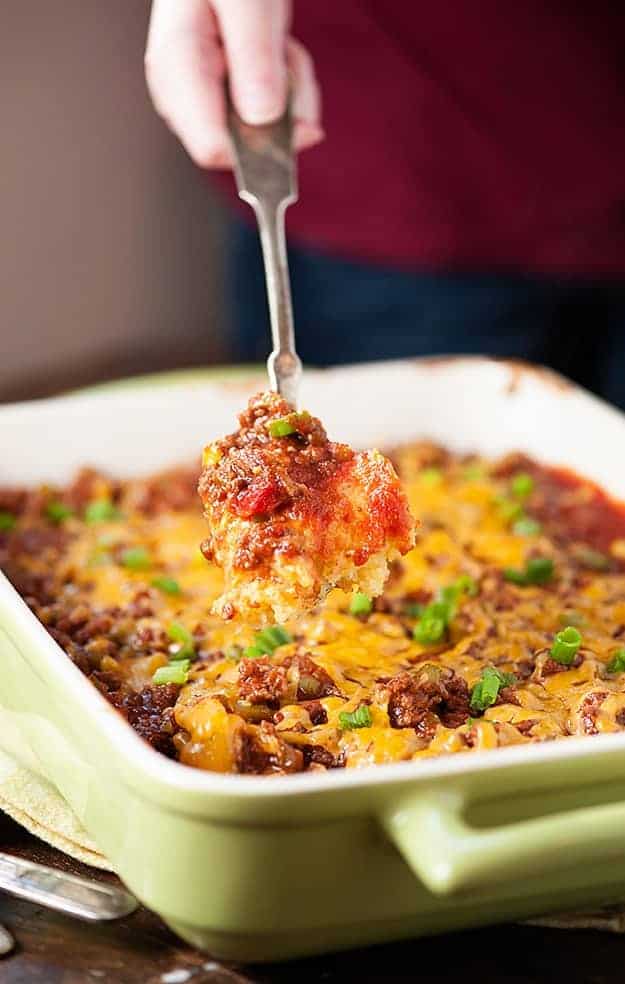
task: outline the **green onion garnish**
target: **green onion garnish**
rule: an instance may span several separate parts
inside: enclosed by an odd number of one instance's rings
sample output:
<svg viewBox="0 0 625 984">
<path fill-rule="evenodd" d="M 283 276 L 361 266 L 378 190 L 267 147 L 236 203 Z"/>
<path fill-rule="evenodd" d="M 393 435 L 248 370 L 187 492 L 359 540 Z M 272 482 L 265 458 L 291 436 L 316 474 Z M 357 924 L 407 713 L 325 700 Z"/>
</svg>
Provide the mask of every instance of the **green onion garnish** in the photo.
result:
<svg viewBox="0 0 625 984">
<path fill-rule="evenodd" d="M 542 557 L 528 559 L 524 571 L 513 568 L 508 568 L 504 569 L 503 574 L 505 580 L 523 586 L 546 583 L 553 577 L 554 571 L 554 567 L 552 558 Z"/>
<path fill-rule="evenodd" d="M 564 665 L 570 665 L 573 661 L 580 647 L 582 640 L 580 632 L 573 626 L 568 626 L 556 634 L 554 643 L 550 652 L 550 656 L 554 661 Z"/>
<path fill-rule="evenodd" d="M 73 515 L 73 509 L 61 501 L 53 500 L 47 503 L 45 507 L 45 515 L 54 523 L 59 524 L 69 517 Z"/>
<path fill-rule="evenodd" d="M 444 634 L 446 629 L 446 621 L 442 618 L 436 615 L 428 614 L 426 609 L 413 631 L 413 638 L 419 643 L 425 645 L 432 644 L 440 641 Z"/>
<path fill-rule="evenodd" d="M 123 566 L 131 570 L 138 571 L 148 570 L 152 563 L 151 556 L 145 547 L 138 546 L 125 549 L 122 553 L 120 559 Z"/>
<path fill-rule="evenodd" d="M 270 421 L 268 425 L 268 430 L 271 436 L 275 438 L 282 438 L 296 433 L 296 428 L 293 423 L 291 417 L 287 416 Z"/>
<path fill-rule="evenodd" d="M 420 644 L 432 644 L 438 642 L 444 635 L 449 623 L 455 615 L 459 598 L 463 594 L 476 595 L 478 588 L 474 579 L 467 575 L 462 575 L 453 583 L 440 589 L 435 600 L 422 609 L 419 620 L 413 631 L 413 638 Z"/>
<path fill-rule="evenodd" d="M 349 613 L 355 616 L 368 615 L 372 610 L 372 602 L 369 596 L 361 592 L 357 592 L 352 595 L 349 607 Z"/>
<path fill-rule="evenodd" d="M 167 634 L 170 639 L 179 646 L 175 654 L 169 658 L 177 661 L 191 657 L 195 654 L 195 646 L 192 634 L 182 623 L 174 621 L 169 624 L 167 630 Z"/>
<path fill-rule="evenodd" d="M 252 659 L 258 658 L 262 656 L 267 654 L 265 649 L 255 645 L 251 645 L 246 647 L 243 654 L 245 658 Z"/>
<path fill-rule="evenodd" d="M 339 712 L 339 728 L 342 730 L 348 730 L 371 727 L 373 721 L 370 709 L 368 705 L 362 704 L 355 710 L 351 712 Z"/>
<path fill-rule="evenodd" d="M 158 685 L 171 683 L 181 685 L 187 682 L 190 663 L 188 659 L 174 661 L 168 665 L 160 667 L 156 670 L 153 676 L 153 683 Z"/>
<path fill-rule="evenodd" d="M 607 671 L 610 673 L 620 673 L 625 672 L 625 649 L 620 649 L 615 652 L 611 660 L 607 665 Z"/>
<path fill-rule="evenodd" d="M 255 634 L 254 647 L 248 647 L 260 650 L 261 654 L 272 654 L 276 648 L 292 641 L 292 637 L 285 629 L 278 625 L 274 625 L 266 628 Z"/>
<path fill-rule="evenodd" d="M 443 474 L 439 468 L 429 467 L 419 471 L 419 478 L 424 484 L 432 486 L 437 485 L 442 480 Z"/>
<path fill-rule="evenodd" d="M 151 585 L 166 594 L 171 595 L 179 595 L 181 592 L 181 588 L 178 582 L 173 578 L 166 576 L 159 576 L 152 579 Z"/>
<path fill-rule="evenodd" d="M 514 684 L 516 680 L 515 675 L 500 671 L 494 667 L 488 666 L 483 669 L 480 679 L 471 690 L 470 709 L 474 712 L 483 712 L 495 703 L 502 688 Z"/>
<path fill-rule="evenodd" d="M 510 488 L 513 495 L 521 499 L 527 498 L 534 491 L 534 481 L 531 475 L 524 473 L 518 473 L 512 480 Z"/>
<path fill-rule="evenodd" d="M 518 536 L 531 536 L 539 534 L 542 528 L 541 524 L 536 520 L 528 516 L 520 516 L 513 525 L 513 533 Z"/>
<path fill-rule="evenodd" d="M 0 513 L 0 532 L 7 532 L 11 530 L 15 527 L 17 521 L 16 516 L 8 511 L 1 510 Z"/>
<path fill-rule="evenodd" d="M 283 417 L 274 419 L 268 423 L 267 428 L 271 436 L 277 438 L 285 437 L 299 432 L 300 428 L 310 421 L 310 415 L 306 410 L 299 413 L 293 413 Z"/>
<path fill-rule="evenodd" d="M 84 518 L 87 523 L 94 523 L 117 520 L 122 518 L 122 514 L 112 502 L 108 499 L 100 499 L 91 501 L 85 508 Z"/>
<path fill-rule="evenodd" d="M 498 497 L 494 500 L 503 521 L 507 523 L 511 523 L 522 517 L 523 513 L 522 505 L 518 502 L 504 497 Z"/>
<path fill-rule="evenodd" d="M 466 481 L 478 481 L 484 478 L 486 473 L 484 467 L 478 464 L 470 464 L 465 467 L 462 474 Z"/>
</svg>

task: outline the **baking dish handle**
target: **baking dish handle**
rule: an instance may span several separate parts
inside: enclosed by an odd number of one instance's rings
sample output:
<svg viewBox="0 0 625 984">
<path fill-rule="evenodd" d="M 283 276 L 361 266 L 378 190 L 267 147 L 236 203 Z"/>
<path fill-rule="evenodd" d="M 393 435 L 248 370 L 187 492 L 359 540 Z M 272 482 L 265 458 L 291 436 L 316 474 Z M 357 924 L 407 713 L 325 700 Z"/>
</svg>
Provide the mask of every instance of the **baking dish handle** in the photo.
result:
<svg viewBox="0 0 625 984">
<path fill-rule="evenodd" d="M 623 857 L 625 822 L 625 802 L 594 806 L 485 829 L 471 827 L 463 817 L 465 805 L 461 796 L 452 793 L 408 796 L 381 815 L 382 825 L 410 867 L 432 893 L 444 896 L 492 884 L 495 870 L 498 882 L 540 875 L 570 866 L 579 856 L 579 843 L 584 842 L 584 865 Z"/>
</svg>

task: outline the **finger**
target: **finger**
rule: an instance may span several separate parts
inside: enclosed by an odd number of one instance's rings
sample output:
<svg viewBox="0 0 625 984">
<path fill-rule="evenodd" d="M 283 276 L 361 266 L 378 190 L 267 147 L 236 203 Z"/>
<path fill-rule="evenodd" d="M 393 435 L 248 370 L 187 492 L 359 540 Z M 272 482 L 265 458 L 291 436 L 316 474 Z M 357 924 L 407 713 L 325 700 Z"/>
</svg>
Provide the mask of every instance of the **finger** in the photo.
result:
<svg viewBox="0 0 625 984">
<path fill-rule="evenodd" d="M 289 17 L 289 5 L 287 0 L 214 0 L 214 5 L 225 50 L 231 91 L 234 104 L 241 118 L 251 124 L 265 124 L 282 115 L 286 104 L 287 83 L 285 43 Z"/>
<path fill-rule="evenodd" d="M 223 88 L 225 61 L 218 37 L 217 26 L 213 12 L 206 0 L 156 0 L 153 7 L 146 52 L 146 75 L 149 90 L 157 110 L 180 139 L 194 160 L 203 167 L 227 167 L 231 158 L 225 123 L 225 102 Z"/>
<path fill-rule="evenodd" d="M 316 144 L 324 138 L 321 122 L 321 96 L 311 56 L 305 48 L 293 38 L 288 38 L 287 43 L 287 59 L 292 87 L 292 111 L 295 123 L 294 136 L 295 149 L 301 150 Z"/>
</svg>

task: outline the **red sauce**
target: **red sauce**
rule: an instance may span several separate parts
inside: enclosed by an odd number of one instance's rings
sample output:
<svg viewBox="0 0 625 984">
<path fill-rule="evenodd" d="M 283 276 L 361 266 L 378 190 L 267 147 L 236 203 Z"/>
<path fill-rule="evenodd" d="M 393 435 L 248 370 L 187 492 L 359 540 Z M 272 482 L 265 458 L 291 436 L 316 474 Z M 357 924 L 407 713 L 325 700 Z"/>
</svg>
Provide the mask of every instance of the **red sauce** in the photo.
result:
<svg viewBox="0 0 625 984">
<path fill-rule="evenodd" d="M 596 550 L 607 553 L 614 540 L 625 539 L 625 504 L 614 499 L 596 484 L 568 469 L 542 466 L 532 462 L 526 468 L 535 478 L 536 488 L 528 504 L 528 511 L 548 526 L 551 534 L 562 540 L 584 543 Z"/>
</svg>

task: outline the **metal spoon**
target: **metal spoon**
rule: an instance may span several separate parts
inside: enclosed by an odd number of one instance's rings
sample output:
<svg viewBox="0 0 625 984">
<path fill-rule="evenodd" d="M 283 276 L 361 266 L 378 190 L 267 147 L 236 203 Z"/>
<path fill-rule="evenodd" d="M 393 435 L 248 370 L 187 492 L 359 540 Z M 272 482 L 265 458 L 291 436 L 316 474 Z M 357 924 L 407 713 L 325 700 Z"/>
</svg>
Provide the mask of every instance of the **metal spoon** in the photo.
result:
<svg viewBox="0 0 625 984">
<path fill-rule="evenodd" d="M 297 200 L 297 189 L 295 163 L 292 148 L 292 123 L 289 107 L 281 118 L 267 125 L 257 126 L 246 124 L 239 116 L 229 101 L 229 127 L 233 148 L 236 178 L 239 196 L 254 208 L 259 227 L 264 263 L 273 342 L 273 349 L 267 363 L 271 388 L 295 407 L 302 370 L 302 365 L 295 349 L 292 306 L 286 248 L 284 216 L 287 206 Z"/>
<path fill-rule="evenodd" d="M 134 911 L 138 905 L 137 900 L 125 890 L 109 883 L 92 880 L 74 875 L 11 855 L 0 852 L 0 889 L 16 896 L 79 918 L 91 921 L 109 920 L 123 917 Z M 0 954 L 2 944 L 0 936 Z"/>
</svg>

